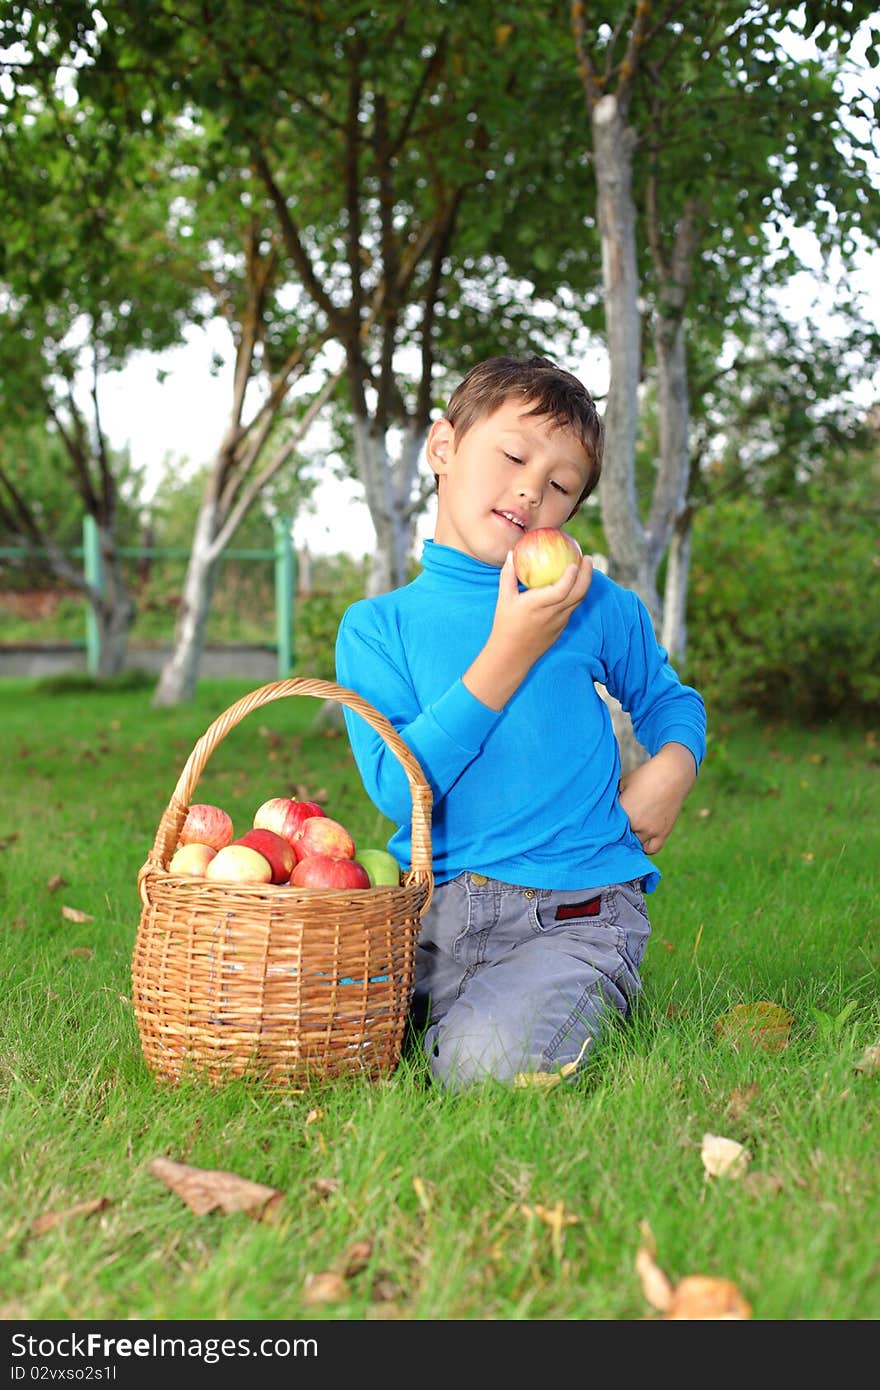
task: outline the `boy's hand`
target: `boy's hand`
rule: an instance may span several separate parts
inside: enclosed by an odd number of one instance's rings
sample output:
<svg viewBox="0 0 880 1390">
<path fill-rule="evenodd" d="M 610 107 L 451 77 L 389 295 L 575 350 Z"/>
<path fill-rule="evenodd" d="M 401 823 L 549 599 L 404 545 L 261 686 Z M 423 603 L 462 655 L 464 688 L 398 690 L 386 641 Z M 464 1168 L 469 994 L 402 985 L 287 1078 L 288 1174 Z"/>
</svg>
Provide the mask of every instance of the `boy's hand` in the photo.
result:
<svg viewBox="0 0 880 1390">
<path fill-rule="evenodd" d="M 659 851 L 670 834 L 686 797 L 696 780 L 696 768 L 693 753 L 682 744 L 670 743 L 663 746 L 656 755 L 622 778 L 620 784 L 620 802 L 629 818 L 631 826 L 646 853 L 653 854 Z"/>
<path fill-rule="evenodd" d="M 500 709 L 514 693 L 539 657 L 554 643 L 564 629 L 574 609 L 586 595 L 593 575 L 592 559 L 585 555 L 578 564 L 569 565 L 563 575 L 553 584 L 520 592 L 510 552 L 500 572 L 498 597 L 492 629 L 486 644 L 463 677 L 464 683 L 474 696 L 491 708 Z"/>
</svg>

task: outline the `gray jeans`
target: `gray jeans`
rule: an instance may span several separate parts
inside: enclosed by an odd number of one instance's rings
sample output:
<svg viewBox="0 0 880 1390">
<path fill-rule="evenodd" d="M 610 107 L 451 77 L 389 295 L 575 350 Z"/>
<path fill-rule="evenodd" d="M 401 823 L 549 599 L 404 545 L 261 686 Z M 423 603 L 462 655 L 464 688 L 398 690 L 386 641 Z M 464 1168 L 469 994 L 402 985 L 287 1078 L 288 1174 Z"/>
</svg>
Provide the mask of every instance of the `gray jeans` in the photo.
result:
<svg viewBox="0 0 880 1390">
<path fill-rule="evenodd" d="M 584 890 L 564 891 L 525 888 L 465 872 L 437 888 L 420 926 L 412 1014 L 415 1026 L 424 1030 L 424 1046 L 434 1078 L 449 1089 L 461 1089 L 484 1079 L 511 1082 L 518 1073 L 551 1072 L 588 1054 L 610 1021 L 627 1016 L 630 1004 L 641 991 L 639 969 L 651 930 L 640 880 Z"/>
</svg>

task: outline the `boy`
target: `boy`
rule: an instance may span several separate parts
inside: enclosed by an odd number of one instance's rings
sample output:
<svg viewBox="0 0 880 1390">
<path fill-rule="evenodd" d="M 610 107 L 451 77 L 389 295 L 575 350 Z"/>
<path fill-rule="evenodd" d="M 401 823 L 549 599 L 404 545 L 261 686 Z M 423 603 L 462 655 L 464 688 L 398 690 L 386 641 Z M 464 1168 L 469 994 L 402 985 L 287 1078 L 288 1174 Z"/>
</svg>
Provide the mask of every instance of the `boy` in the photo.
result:
<svg viewBox="0 0 880 1390">
<path fill-rule="evenodd" d="M 340 624 L 336 652 L 337 678 L 384 713 L 419 760 L 431 788 L 434 896 L 419 928 L 413 1010 L 434 1079 L 453 1091 L 490 1078 L 511 1083 L 519 1073 L 552 1072 L 580 1061 L 611 1020 L 625 1016 L 640 989 L 639 968 L 650 931 L 644 897 L 661 877 L 651 859 L 668 837 L 705 754 L 705 709 L 699 693 L 682 685 L 656 640 L 647 610 L 637 595 L 614 584 L 584 557 L 551 586 L 521 591 L 509 553 L 519 536 L 538 527 L 563 527 L 599 481 L 604 431 L 591 396 L 581 382 L 546 359 L 497 357 L 473 368 L 453 393 L 446 414 L 431 425 L 425 451 L 438 483 L 435 537 L 424 545 L 422 574 L 401 589 L 351 605 Z M 344 711 L 353 752 L 370 798 L 399 827 L 388 848 L 409 866 L 411 802 L 405 773 L 385 743 L 353 711 Z M 601 682 L 632 716 L 635 733 L 652 756 L 621 782 L 618 743 L 595 682 Z"/>
</svg>

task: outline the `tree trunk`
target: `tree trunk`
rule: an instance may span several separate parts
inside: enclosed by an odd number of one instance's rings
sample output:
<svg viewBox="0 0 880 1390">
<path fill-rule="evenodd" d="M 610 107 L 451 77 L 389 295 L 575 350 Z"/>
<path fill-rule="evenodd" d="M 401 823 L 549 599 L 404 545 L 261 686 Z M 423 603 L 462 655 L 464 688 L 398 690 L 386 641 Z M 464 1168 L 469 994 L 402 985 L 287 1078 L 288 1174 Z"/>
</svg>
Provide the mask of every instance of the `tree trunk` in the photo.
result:
<svg viewBox="0 0 880 1390">
<path fill-rule="evenodd" d="M 136 606 L 126 586 L 121 561 L 115 546 L 101 530 L 100 533 L 103 591 L 95 598 L 88 594 L 96 619 L 99 641 L 99 658 L 97 675 L 99 679 L 107 679 L 121 673 L 126 667 L 130 631 L 136 612 Z"/>
<path fill-rule="evenodd" d="M 200 660 L 203 648 L 220 554 L 214 543 L 218 528 L 218 502 L 212 492 L 203 498 L 197 520 L 185 578 L 182 599 L 177 621 L 172 655 L 163 667 L 152 703 L 154 708 L 169 707 L 194 699 Z"/>
<path fill-rule="evenodd" d="M 686 624 L 686 605 L 688 586 L 691 543 L 691 520 L 689 511 L 683 511 L 676 522 L 668 550 L 666 579 L 664 591 L 662 643 L 674 662 L 681 662 L 686 654 L 687 631 Z"/>
<path fill-rule="evenodd" d="M 599 230 L 601 240 L 606 331 L 610 368 L 609 393 L 604 417 L 606 440 L 599 494 L 611 576 L 625 587 L 637 590 L 646 603 L 656 624 L 659 620 L 659 600 L 647 560 L 646 543 L 635 486 L 635 460 L 638 414 L 638 391 L 641 372 L 641 328 L 635 227 L 636 211 L 632 188 L 632 158 L 636 137 L 621 115 L 617 100 L 611 93 L 601 98 L 592 109 L 592 133 Z"/>
<path fill-rule="evenodd" d="M 364 488 L 366 501 L 376 535 L 376 546 L 371 560 L 367 586 L 367 596 L 374 596 L 399 587 L 406 582 L 408 559 L 415 532 L 415 517 L 412 505 L 412 494 L 416 464 L 407 438 L 397 461 L 391 458 L 386 438 L 378 436 L 372 421 L 365 417 L 355 415 L 353 423 L 357 471 Z"/>
</svg>

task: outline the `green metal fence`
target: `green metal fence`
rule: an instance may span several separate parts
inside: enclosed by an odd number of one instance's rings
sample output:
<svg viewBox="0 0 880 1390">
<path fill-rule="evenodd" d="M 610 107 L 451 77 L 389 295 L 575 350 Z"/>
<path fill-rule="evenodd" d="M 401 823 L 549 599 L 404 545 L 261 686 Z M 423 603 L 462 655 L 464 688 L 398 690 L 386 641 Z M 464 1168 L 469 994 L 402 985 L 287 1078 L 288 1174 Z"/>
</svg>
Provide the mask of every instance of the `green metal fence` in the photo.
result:
<svg viewBox="0 0 880 1390">
<path fill-rule="evenodd" d="M 274 544 L 273 549 L 228 549 L 223 552 L 224 559 L 274 561 L 275 637 L 278 677 L 282 680 L 291 674 L 294 660 L 295 593 L 296 587 L 296 557 L 291 538 L 291 524 L 289 519 L 275 518 L 273 522 Z M 98 529 L 93 517 L 86 515 L 83 520 L 82 545 L 69 553 L 82 560 L 84 576 L 90 585 L 102 593 L 103 581 Z M 85 617 L 85 641 L 87 668 L 90 675 L 98 673 L 100 657 L 100 634 L 92 605 L 86 599 L 84 603 Z M 161 547 L 120 547 L 119 553 L 122 558 L 188 558 L 189 549 Z M 0 559 L 22 558 L 29 553 L 22 548 L 0 547 Z"/>
</svg>

